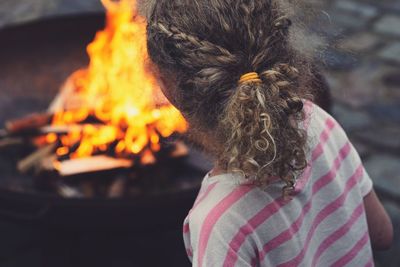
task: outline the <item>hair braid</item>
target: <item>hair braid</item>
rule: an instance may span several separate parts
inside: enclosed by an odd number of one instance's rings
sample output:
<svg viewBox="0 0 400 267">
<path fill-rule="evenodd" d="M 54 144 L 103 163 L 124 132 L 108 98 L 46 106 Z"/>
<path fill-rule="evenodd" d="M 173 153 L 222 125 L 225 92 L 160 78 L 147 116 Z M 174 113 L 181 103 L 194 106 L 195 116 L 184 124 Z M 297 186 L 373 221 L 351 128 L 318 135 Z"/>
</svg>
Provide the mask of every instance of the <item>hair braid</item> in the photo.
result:
<svg viewBox="0 0 400 267">
<path fill-rule="evenodd" d="M 174 26 L 168 26 L 160 22 L 151 25 L 152 28 L 159 30 L 159 32 L 165 34 L 168 38 L 172 38 L 176 43 L 173 43 L 180 49 L 191 49 L 195 53 L 196 57 L 189 55 L 190 61 L 188 65 L 192 66 L 196 61 L 203 66 L 205 64 L 212 64 L 212 61 L 219 64 L 231 64 L 235 63 L 235 56 L 231 54 L 228 50 L 222 47 L 205 40 L 201 40 L 195 36 L 190 34 L 184 33 Z M 211 62 L 210 60 L 210 56 L 214 56 Z"/>
</svg>

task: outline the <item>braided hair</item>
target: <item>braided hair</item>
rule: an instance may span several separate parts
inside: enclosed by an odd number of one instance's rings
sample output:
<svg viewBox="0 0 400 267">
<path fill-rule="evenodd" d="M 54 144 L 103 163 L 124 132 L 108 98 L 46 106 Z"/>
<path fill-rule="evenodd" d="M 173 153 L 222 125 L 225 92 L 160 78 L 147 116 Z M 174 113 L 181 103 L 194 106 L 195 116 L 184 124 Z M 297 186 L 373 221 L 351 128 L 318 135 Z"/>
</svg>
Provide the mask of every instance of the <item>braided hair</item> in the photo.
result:
<svg viewBox="0 0 400 267">
<path fill-rule="evenodd" d="M 159 75 L 166 78 L 173 77 L 176 88 L 171 93 L 174 98 L 174 103 L 187 119 L 193 131 L 213 133 L 212 137 L 219 145 L 210 149 L 205 148 L 215 156 L 219 165 L 227 171 L 240 172 L 261 186 L 267 186 L 272 177 L 280 177 L 285 183 L 283 190 L 284 195 L 288 195 L 294 188 L 296 177 L 307 167 L 306 152 L 306 132 L 300 128 L 298 122 L 304 120 L 303 99 L 312 99 L 310 84 L 310 73 L 308 60 L 302 57 L 290 44 L 290 27 L 292 22 L 282 11 L 277 0 L 235 0 L 157 0 L 150 15 L 147 29 L 148 49 L 151 60 L 158 67 Z M 241 76 L 249 72 L 258 72 L 261 82 L 238 83 Z"/>
</svg>

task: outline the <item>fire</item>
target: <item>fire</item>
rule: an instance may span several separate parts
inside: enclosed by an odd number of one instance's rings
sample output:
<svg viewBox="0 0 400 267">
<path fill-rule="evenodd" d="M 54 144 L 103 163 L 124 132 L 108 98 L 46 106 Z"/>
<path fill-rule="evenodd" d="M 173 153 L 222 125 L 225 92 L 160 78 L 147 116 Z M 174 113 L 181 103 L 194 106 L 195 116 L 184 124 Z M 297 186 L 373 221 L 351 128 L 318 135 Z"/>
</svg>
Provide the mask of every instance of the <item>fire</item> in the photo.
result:
<svg viewBox="0 0 400 267">
<path fill-rule="evenodd" d="M 72 74 L 62 89 L 63 98 L 55 113 L 52 124 L 56 126 L 68 126 L 68 133 L 60 138 L 61 145 L 57 150 L 57 155 L 62 156 L 71 152 L 71 158 L 81 158 L 113 150 L 114 155 L 125 156 L 141 154 L 141 160 L 146 162 L 153 161 L 153 153 L 160 150 L 160 139 L 168 137 L 175 133 L 182 133 L 186 131 L 187 124 L 179 111 L 169 104 L 161 92 L 154 78 L 146 65 L 148 56 L 146 46 L 146 20 L 137 13 L 136 0 L 121 0 L 117 2 L 110 0 L 101 0 L 107 11 L 107 20 L 105 29 L 97 33 L 94 41 L 87 48 L 90 59 L 90 63 L 87 69 L 79 70 Z M 54 141 L 55 137 L 51 134 L 47 136 L 48 141 Z"/>
</svg>

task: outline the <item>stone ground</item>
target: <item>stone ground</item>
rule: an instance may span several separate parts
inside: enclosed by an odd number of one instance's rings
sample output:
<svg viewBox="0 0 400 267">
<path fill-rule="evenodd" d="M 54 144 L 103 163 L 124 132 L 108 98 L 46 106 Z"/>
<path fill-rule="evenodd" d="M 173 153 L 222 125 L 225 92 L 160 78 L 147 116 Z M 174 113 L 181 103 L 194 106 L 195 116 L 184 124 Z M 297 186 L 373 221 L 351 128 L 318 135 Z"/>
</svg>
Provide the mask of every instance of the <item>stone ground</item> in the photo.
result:
<svg viewBox="0 0 400 267">
<path fill-rule="evenodd" d="M 386 252 L 377 252 L 375 256 L 377 266 L 394 267 L 400 266 L 400 207 L 400 63 L 400 0 L 382 0 L 378 1 L 368 0 L 326 0 L 318 20 L 325 21 L 324 26 L 316 29 L 314 34 L 324 40 L 328 45 L 321 49 L 320 57 L 325 66 L 325 75 L 330 86 L 333 97 L 333 114 L 343 126 L 352 142 L 357 148 L 383 202 L 393 221 L 395 233 L 395 240 L 393 248 Z M 1 0 L 0 5 L 0 27 L 14 23 L 19 23 L 37 19 L 44 16 L 50 16 L 88 12 L 96 12 L 102 9 L 98 0 Z"/>
</svg>

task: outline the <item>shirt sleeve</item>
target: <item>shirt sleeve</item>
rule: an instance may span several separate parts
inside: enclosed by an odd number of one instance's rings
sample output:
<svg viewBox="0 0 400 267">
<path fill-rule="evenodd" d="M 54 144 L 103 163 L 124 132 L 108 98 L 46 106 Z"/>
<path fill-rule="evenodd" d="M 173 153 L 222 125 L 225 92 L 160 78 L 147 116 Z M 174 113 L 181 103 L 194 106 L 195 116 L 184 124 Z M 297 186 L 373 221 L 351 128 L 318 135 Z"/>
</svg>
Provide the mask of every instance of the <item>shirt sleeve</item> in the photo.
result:
<svg viewBox="0 0 400 267">
<path fill-rule="evenodd" d="M 335 138 L 341 139 L 341 143 L 348 142 L 350 149 L 348 156 L 344 159 L 349 167 L 350 166 L 349 170 L 353 171 L 360 168 L 361 177 L 359 179 L 359 187 L 362 197 L 364 197 L 371 191 L 373 187 L 373 183 L 363 164 L 359 154 L 343 128 L 340 124 L 335 118 L 325 111 L 320 107 L 314 103 L 314 109 L 316 113 L 315 115 L 323 118 L 324 119 L 330 119 L 333 123 L 337 129 L 335 131 Z"/>
<path fill-rule="evenodd" d="M 359 186 L 361 193 L 362 197 L 364 197 L 369 193 L 370 193 L 373 187 L 373 182 L 365 168 L 359 155 L 353 144 L 349 141 L 350 145 L 350 153 L 348 157 L 348 160 L 353 164 L 356 169 L 359 165 L 361 169 L 361 176 L 359 180 Z"/>
</svg>

